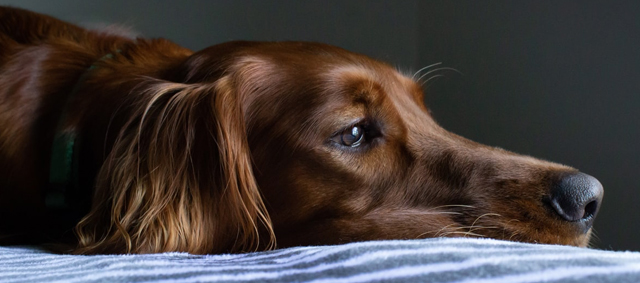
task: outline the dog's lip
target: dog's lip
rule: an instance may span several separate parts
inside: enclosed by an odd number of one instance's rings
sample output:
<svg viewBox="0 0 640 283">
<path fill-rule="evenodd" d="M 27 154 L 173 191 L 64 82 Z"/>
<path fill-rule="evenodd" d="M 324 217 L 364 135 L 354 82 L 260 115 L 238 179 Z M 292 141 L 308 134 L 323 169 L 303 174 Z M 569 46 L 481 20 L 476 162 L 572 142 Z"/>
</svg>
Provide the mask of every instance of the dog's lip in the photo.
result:
<svg viewBox="0 0 640 283">
<path fill-rule="evenodd" d="M 480 214 L 475 213 L 469 214 L 465 213 L 465 219 L 459 219 L 455 222 L 463 226 L 474 226 L 471 224 L 482 226 L 492 226 L 493 228 L 478 233 L 481 234 L 485 233 L 485 237 L 502 239 L 511 241 L 546 244 L 557 244 L 577 246 L 583 247 L 589 245 L 589 240 L 584 241 L 585 237 L 588 239 L 591 231 L 593 222 L 597 216 L 590 215 L 582 219 L 574 221 L 568 221 L 562 218 L 554 212 L 552 207 L 546 206 L 549 210 L 545 213 L 535 215 L 532 223 L 549 223 L 540 228 L 532 227 L 529 222 L 522 219 L 514 218 L 509 221 L 492 221 L 492 225 L 481 224 L 472 222 L 467 219 L 477 219 Z M 550 228 L 555 227 L 560 230 L 554 230 Z"/>
<path fill-rule="evenodd" d="M 589 233 L 590 230 L 591 232 L 593 225 L 593 223 L 596 217 L 595 215 L 590 215 L 578 221 L 574 221 L 573 223 L 577 223 L 581 225 L 583 232 L 581 233 L 585 234 Z"/>
<path fill-rule="evenodd" d="M 585 247 L 590 244 L 592 228 L 587 229 L 583 232 L 570 233 L 559 235 L 550 230 L 541 231 L 534 228 L 535 233 L 529 233 L 533 231 L 527 229 L 526 227 L 511 227 L 500 225 L 500 227 L 486 236 L 490 238 L 503 239 L 503 240 L 528 243 L 541 244 L 563 245 L 567 245 L 581 247 Z"/>
</svg>

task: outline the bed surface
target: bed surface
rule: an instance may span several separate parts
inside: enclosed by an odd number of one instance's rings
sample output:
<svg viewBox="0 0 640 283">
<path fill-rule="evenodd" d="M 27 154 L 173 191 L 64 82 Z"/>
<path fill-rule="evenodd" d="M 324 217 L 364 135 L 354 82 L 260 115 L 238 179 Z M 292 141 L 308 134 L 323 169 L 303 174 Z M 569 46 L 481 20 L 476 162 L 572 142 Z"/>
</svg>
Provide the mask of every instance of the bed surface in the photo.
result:
<svg viewBox="0 0 640 283">
<path fill-rule="evenodd" d="M 618 252 L 560 246 L 526 244 L 484 239 L 440 238 L 436 239 L 365 242 L 331 246 L 299 247 L 266 252 L 228 255 L 193 255 L 185 253 L 172 253 L 141 255 L 112 255 L 82 256 L 53 254 L 37 247 L 0 247 L 0 282 L 229 282 L 377 282 L 381 281 L 404 282 L 640 282 L 640 252 Z"/>
</svg>

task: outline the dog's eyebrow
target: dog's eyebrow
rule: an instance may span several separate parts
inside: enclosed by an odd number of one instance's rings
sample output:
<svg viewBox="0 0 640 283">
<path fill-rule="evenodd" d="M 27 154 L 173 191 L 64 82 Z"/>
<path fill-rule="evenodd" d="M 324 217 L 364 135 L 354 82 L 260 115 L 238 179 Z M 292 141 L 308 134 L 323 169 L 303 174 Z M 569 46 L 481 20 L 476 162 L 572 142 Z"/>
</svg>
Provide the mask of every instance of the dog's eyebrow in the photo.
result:
<svg viewBox="0 0 640 283">
<path fill-rule="evenodd" d="M 329 72 L 329 79 L 333 82 L 330 85 L 343 87 L 342 92 L 346 92 L 346 95 L 351 98 L 353 102 L 368 105 L 376 105 L 381 103 L 385 96 L 380 94 L 385 91 L 380 83 L 380 80 L 374 71 L 355 65 L 350 65 L 348 66 L 342 66 Z"/>
</svg>

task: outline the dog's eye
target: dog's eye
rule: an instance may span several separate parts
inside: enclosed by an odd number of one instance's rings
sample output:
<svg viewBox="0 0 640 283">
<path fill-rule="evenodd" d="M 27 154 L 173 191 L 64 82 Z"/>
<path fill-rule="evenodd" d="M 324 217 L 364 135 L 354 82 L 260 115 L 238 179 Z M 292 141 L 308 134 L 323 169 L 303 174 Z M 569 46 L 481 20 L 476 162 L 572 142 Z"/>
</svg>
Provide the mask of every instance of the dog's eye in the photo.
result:
<svg viewBox="0 0 640 283">
<path fill-rule="evenodd" d="M 348 129 L 347 129 L 340 134 L 340 137 L 342 145 L 352 147 L 356 147 L 360 145 L 364 139 L 365 133 L 363 126 L 359 125 L 355 125 Z"/>
<path fill-rule="evenodd" d="M 353 124 L 334 133 L 330 139 L 331 144 L 336 145 L 342 148 L 347 147 L 356 150 L 366 149 L 373 145 L 378 137 L 381 137 L 381 133 L 376 124 L 363 119 Z"/>
</svg>

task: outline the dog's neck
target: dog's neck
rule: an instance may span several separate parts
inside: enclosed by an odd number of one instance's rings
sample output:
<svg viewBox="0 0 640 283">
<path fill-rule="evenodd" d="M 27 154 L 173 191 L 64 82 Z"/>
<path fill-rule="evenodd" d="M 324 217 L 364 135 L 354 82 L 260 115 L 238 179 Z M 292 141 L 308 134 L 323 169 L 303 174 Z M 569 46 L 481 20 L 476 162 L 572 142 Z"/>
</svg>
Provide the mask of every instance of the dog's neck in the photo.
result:
<svg viewBox="0 0 640 283">
<path fill-rule="evenodd" d="M 71 205 L 68 194 L 79 189 L 79 177 L 78 173 L 79 163 L 79 148 L 81 144 L 81 140 L 75 128 L 68 125 L 69 108 L 71 103 L 75 98 L 80 89 L 90 75 L 93 70 L 97 68 L 97 63 L 114 57 L 114 53 L 121 53 L 120 48 L 112 53 L 108 53 L 93 63 L 90 67 L 85 70 L 74 85 L 65 102 L 64 107 L 56 128 L 54 138 L 52 145 L 51 157 L 49 169 L 49 182 L 47 190 L 45 194 L 45 203 L 48 209 L 70 209 Z"/>
</svg>

